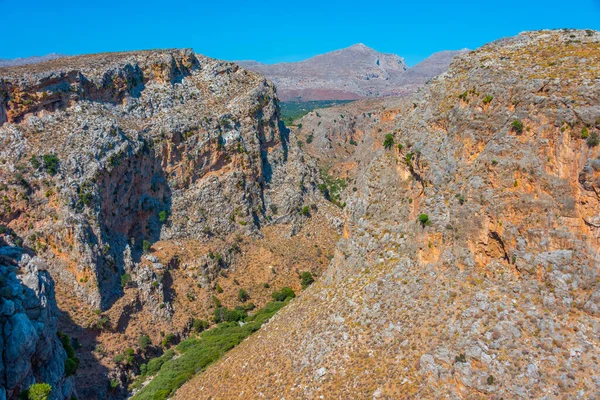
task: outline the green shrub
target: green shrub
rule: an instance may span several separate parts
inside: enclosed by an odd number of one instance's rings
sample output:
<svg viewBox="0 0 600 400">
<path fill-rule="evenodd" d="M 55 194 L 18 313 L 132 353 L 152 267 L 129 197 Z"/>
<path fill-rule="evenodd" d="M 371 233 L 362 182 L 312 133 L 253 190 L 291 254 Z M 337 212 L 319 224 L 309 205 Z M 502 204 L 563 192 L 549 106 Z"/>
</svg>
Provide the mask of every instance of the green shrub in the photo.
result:
<svg viewBox="0 0 600 400">
<path fill-rule="evenodd" d="M 22 396 L 28 400 L 48 400 L 52 391 L 52 387 L 46 383 L 37 383 L 31 385 L 26 392 L 26 396 Z"/>
<path fill-rule="evenodd" d="M 582 129 L 582 131 L 581 138 L 583 139 L 587 139 L 589 136 L 589 132 L 588 128 L 584 126 Z"/>
<path fill-rule="evenodd" d="M 241 302 L 246 302 L 249 298 L 249 296 L 246 290 L 242 289 L 241 288 L 238 292 L 238 300 Z"/>
<path fill-rule="evenodd" d="M 66 353 L 67 357 L 64 364 L 65 374 L 67 377 L 75 374 L 77 370 L 80 360 L 76 356 L 75 350 L 71 343 L 71 338 L 67 335 L 57 331 L 57 335 Z"/>
<path fill-rule="evenodd" d="M 312 143 L 312 142 L 314 138 L 315 137 L 311 134 L 307 137 L 306 142 L 308 144 Z"/>
<path fill-rule="evenodd" d="M 455 362 L 459 362 L 464 363 L 466 362 L 466 358 L 465 354 L 461 353 L 460 355 L 455 357 Z"/>
<path fill-rule="evenodd" d="M 511 124 L 512 130 L 518 134 L 521 134 L 523 131 L 524 127 L 523 123 L 519 120 L 514 120 Z"/>
<path fill-rule="evenodd" d="M 270 288 L 270 284 L 267 282 L 268 283 L 264 283 L 263 286 L 263 287 L 267 289 Z"/>
<path fill-rule="evenodd" d="M 143 351 L 145 350 L 152 344 L 151 341 L 150 337 L 146 335 L 143 335 L 138 338 L 138 344 L 141 350 Z"/>
<path fill-rule="evenodd" d="M 279 292 L 277 291 L 272 293 L 272 298 L 276 301 L 280 301 L 282 302 L 290 298 L 290 299 L 295 297 L 295 294 L 293 290 L 289 287 L 284 287 Z"/>
<path fill-rule="evenodd" d="M 426 214 L 420 214 L 418 217 L 418 222 L 420 222 L 423 227 L 424 227 L 431 224 L 431 222 L 428 215 Z"/>
<path fill-rule="evenodd" d="M 192 328 L 195 332 L 199 333 L 207 329 L 209 325 L 207 321 L 205 320 L 198 319 L 194 319 L 193 321 Z"/>
<path fill-rule="evenodd" d="M 131 278 L 130 274 L 126 273 L 122 275 L 121 275 L 120 279 L 121 281 L 121 285 L 123 288 L 126 287 L 131 280 Z"/>
<path fill-rule="evenodd" d="M 389 134 L 386 134 L 384 139 L 383 146 L 386 150 L 390 150 L 394 143 L 394 138 L 392 134 L 391 133 L 387 133 Z"/>
<path fill-rule="evenodd" d="M 301 284 L 303 289 L 305 289 L 314 282 L 314 278 L 311 272 L 306 271 L 301 273 Z"/>
<path fill-rule="evenodd" d="M 305 216 L 309 216 L 310 215 L 310 211 L 309 206 L 303 206 L 301 210 L 301 215 Z"/>
<path fill-rule="evenodd" d="M 235 322 L 240 321 L 246 318 L 247 314 L 246 310 L 242 308 L 238 308 L 231 310 L 224 307 L 220 307 L 214 310 L 214 319 L 216 323 L 225 322 Z"/>
<path fill-rule="evenodd" d="M 45 171 L 52 176 L 54 176 L 58 171 L 58 167 L 60 162 L 58 158 L 55 154 L 46 154 L 44 155 L 43 156 L 43 166 Z"/>
<path fill-rule="evenodd" d="M 158 215 L 160 222 L 162 223 L 166 222 L 168 218 L 168 214 L 167 211 L 163 211 L 165 210 L 161 211 L 160 211 Z"/>
<path fill-rule="evenodd" d="M 488 104 L 492 101 L 494 97 L 490 95 L 486 95 L 483 100 L 483 104 L 487 105 Z"/>
<path fill-rule="evenodd" d="M 147 253 L 150 249 L 152 245 L 149 241 L 145 240 L 144 239 L 142 243 L 143 251 Z"/>
<path fill-rule="evenodd" d="M 595 147 L 599 145 L 600 144 L 600 140 L 598 132 L 593 131 L 587 139 L 587 143 L 588 147 Z"/>
<path fill-rule="evenodd" d="M 39 169 L 41 165 L 37 156 L 33 155 L 32 155 L 30 159 L 30 162 L 32 166 L 35 170 L 37 170 Z"/>
<path fill-rule="evenodd" d="M 223 289 L 222 288 L 218 283 L 215 288 L 216 293 L 221 294 L 219 293 L 223 293 Z"/>
<path fill-rule="evenodd" d="M 407 153 L 405 156 L 405 162 L 408 167 L 409 165 L 410 167 L 413 156 L 413 153 Z"/>
<path fill-rule="evenodd" d="M 176 335 L 172 333 L 169 333 L 163 338 L 162 343 L 161 343 L 163 347 L 167 347 L 169 345 L 173 344 L 176 340 Z"/>
</svg>

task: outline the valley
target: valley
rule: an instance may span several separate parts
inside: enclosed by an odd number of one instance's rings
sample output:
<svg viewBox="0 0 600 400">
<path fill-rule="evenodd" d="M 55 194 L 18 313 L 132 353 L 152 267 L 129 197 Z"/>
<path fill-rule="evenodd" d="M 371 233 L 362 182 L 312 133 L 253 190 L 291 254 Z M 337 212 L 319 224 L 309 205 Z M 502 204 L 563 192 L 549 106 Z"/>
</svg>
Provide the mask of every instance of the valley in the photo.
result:
<svg viewBox="0 0 600 400">
<path fill-rule="evenodd" d="M 1 327 L 0 399 L 15 399 L 52 386 L 46 399 L 77 399 L 422 398 L 593 398 L 600 390 L 597 380 L 599 351 L 600 177 L 600 32 L 589 30 L 541 30 L 499 40 L 472 51 L 440 52 L 409 69 L 401 57 L 377 52 L 361 44 L 296 63 L 225 62 L 200 55 L 189 49 L 155 50 L 62 57 L 35 64 L 0 68 L 0 321 Z"/>
</svg>

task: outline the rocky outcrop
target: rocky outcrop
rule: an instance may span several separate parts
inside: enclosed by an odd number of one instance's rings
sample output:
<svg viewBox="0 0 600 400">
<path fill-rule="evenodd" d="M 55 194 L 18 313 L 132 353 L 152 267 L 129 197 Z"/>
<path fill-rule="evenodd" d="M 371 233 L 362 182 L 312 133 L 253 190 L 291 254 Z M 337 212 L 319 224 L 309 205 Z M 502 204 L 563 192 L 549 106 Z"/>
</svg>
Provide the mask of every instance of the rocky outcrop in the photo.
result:
<svg viewBox="0 0 600 400">
<path fill-rule="evenodd" d="M 0 59 L 0 67 L 7 67 L 23 65 L 33 64 L 55 59 L 65 56 L 60 54 L 55 53 L 51 53 L 43 56 L 33 56 L 20 58 L 10 59 Z"/>
<path fill-rule="evenodd" d="M 315 192 L 317 175 L 288 137 L 289 133 L 281 123 L 273 85 L 258 75 L 245 71 L 236 65 L 199 56 L 188 50 L 106 54 L 63 58 L 36 65 L 3 69 L 0 76 L 0 139 L 4 143 L 0 156 L 6 162 L 1 175 L 6 191 L 2 220 L 25 236 L 27 244 L 36 249 L 48 262 L 53 275 L 93 307 L 106 309 L 120 295 L 120 275 L 136 272 L 130 267 L 140 261 L 144 247 L 158 240 L 194 239 L 203 240 L 238 233 L 260 236 L 260 227 L 272 223 L 294 223 L 301 220 L 297 209 Z M 133 264 L 126 259 L 129 253 Z"/>
<path fill-rule="evenodd" d="M 48 383 L 52 388 L 50 399 L 68 399 L 75 393 L 72 378 L 65 377 L 65 363 L 67 355 L 57 335 L 57 309 L 54 293 L 54 283 L 47 271 L 44 262 L 36 256 L 14 245 L 9 245 L 13 238 L 9 235 L 1 235 L 0 241 L 0 352 L 2 356 L 0 363 L 0 399 L 15 399 L 33 383 Z"/>
<path fill-rule="evenodd" d="M 320 398 L 522 398 L 595 397 L 599 391 L 597 354 L 599 350 L 598 289 L 600 246 L 597 219 L 600 198 L 596 195 L 600 90 L 597 59 L 600 55 L 600 33 L 593 31 L 535 31 L 489 44 L 454 62 L 450 69 L 398 108 L 389 149 L 382 148 L 386 132 L 374 132 L 373 159 L 358 170 L 355 195 L 347 201 L 347 225 L 325 277 L 289 305 L 258 334 L 232 351 L 228 357 L 180 389 L 177 398 L 244 398 L 251 397 Z"/>
<path fill-rule="evenodd" d="M 238 61 L 244 68 L 261 73 L 276 84 L 279 98 L 283 101 L 336 100 L 352 100 L 367 97 L 400 96 L 410 95 L 428 80 L 446 71 L 454 57 L 465 52 L 465 50 L 438 52 L 415 66 L 408 69 L 403 59 L 397 55 L 378 52 L 362 44 L 357 44 L 347 48 L 316 56 L 305 61 L 273 64 L 264 64 L 252 61 Z"/>
</svg>

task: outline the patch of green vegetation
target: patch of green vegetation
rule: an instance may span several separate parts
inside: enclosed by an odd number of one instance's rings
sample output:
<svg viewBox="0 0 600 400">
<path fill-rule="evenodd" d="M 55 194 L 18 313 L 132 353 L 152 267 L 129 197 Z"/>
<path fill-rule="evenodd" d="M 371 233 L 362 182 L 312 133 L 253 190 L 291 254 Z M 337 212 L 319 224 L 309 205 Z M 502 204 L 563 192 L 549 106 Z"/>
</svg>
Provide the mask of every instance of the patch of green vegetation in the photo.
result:
<svg viewBox="0 0 600 400">
<path fill-rule="evenodd" d="M 306 271 L 301 273 L 301 284 L 303 289 L 305 289 L 314 282 L 314 278 L 310 271 Z"/>
<path fill-rule="evenodd" d="M 168 212 L 164 210 L 162 211 L 160 211 L 158 215 L 160 222 L 163 223 L 167 221 L 168 217 Z"/>
<path fill-rule="evenodd" d="M 26 391 L 21 394 L 20 398 L 27 400 L 45 400 L 49 399 L 52 389 L 51 385 L 44 383 L 37 383 L 31 385 Z"/>
<path fill-rule="evenodd" d="M 600 140 L 598 132 L 595 132 L 595 131 L 591 133 L 587 139 L 587 143 L 588 147 L 595 147 L 599 145 L 600 144 Z"/>
<path fill-rule="evenodd" d="M 394 138 L 392 134 L 391 133 L 387 133 L 389 134 L 386 134 L 384 139 L 383 146 L 386 150 L 390 150 L 392 147 L 394 143 Z"/>
<path fill-rule="evenodd" d="M 582 131 L 581 138 L 583 139 L 587 139 L 589 136 L 589 132 L 588 128 L 584 126 L 582 129 Z"/>
<path fill-rule="evenodd" d="M 276 291 L 272 293 L 272 297 L 275 301 L 282 302 L 295 297 L 296 296 L 293 290 L 289 287 L 283 287 L 280 291 Z"/>
<path fill-rule="evenodd" d="M 290 126 L 294 125 L 294 121 L 316 109 L 332 107 L 352 102 L 352 100 L 326 100 L 322 101 L 293 102 L 280 102 L 281 110 L 281 117 L 286 126 Z"/>
<path fill-rule="evenodd" d="M 318 188 L 322 193 L 326 199 L 330 201 L 334 204 L 341 208 L 345 208 L 345 203 L 341 203 L 341 191 L 347 187 L 347 182 L 343 179 L 339 178 L 335 178 L 328 174 L 328 169 L 320 169 L 321 177 L 324 182 L 318 185 Z"/>
<path fill-rule="evenodd" d="M 523 132 L 524 126 L 521 120 L 514 120 L 511 124 L 512 130 L 518 134 L 520 134 Z"/>
<path fill-rule="evenodd" d="M 152 245 L 151 242 L 147 241 L 148 240 L 143 240 L 142 245 L 143 250 L 146 254 L 149 251 Z"/>
<path fill-rule="evenodd" d="M 79 365 L 80 361 L 76 356 L 74 347 L 72 345 L 71 340 L 69 336 L 58 331 L 57 335 L 67 355 L 64 365 L 65 370 L 65 374 L 67 377 L 75 374 Z"/>
<path fill-rule="evenodd" d="M 54 154 L 46 154 L 44 155 L 43 156 L 43 167 L 46 172 L 52 176 L 54 176 L 58 171 L 58 167 L 60 162 L 58 157 Z"/>
<path fill-rule="evenodd" d="M 224 354 L 260 328 L 263 323 L 267 321 L 287 303 L 285 302 L 271 302 L 253 315 L 245 318 L 245 324 L 241 325 L 237 322 L 225 322 L 212 329 L 204 331 L 200 335 L 183 341 L 176 347 L 175 351 L 169 350 L 163 356 L 153 359 L 147 364 L 143 364 L 140 368 L 141 374 L 134 385 L 140 386 L 149 376 L 155 375 L 151 382 L 144 387 L 131 398 L 135 400 L 161 400 L 169 398 L 180 387 L 197 373 L 204 371 L 209 365 L 221 358 Z M 180 356 L 174 359 L 176 353 Z"/>
<path fill-rule="evenodd" d="M 418 217 L 418 222 L 420 222 L 423 227 L 424 227 L 431 224 L 431 222 L 428 215 L 426 214 L 420 214 Z"/>
<path fill-rule="evenodd" d="M 490 95 L 486 95 L 483 100 L 483 104 L 486 105 L 490 103 L 493 99 L 494 97 Z"/>
</svg>

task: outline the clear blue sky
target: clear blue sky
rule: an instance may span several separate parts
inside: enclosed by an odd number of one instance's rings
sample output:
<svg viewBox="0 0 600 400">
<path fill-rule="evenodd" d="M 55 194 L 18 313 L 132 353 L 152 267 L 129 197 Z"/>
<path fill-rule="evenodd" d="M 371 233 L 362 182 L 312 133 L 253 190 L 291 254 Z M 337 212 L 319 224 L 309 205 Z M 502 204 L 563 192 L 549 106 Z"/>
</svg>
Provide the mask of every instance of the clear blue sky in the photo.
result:
<svg viewBox="0 0 600 400">
<path fill-rule="evenodd" d="M 0 40 L 0 58 L 11 58 L 52 53 L 75 54 L 155 48 L 190 47 L 202 54 L 227 60 L 252 59 L 264 62 L 294 61 L 361 42 L 380 51 L 396 53 L 412 65 L 434 52 L 445 49 L 476 48 L 490 41 L 526 30 L 546 28 L 583 28 L 600 29 L 600 0 L 560 1 L 550 0 L 416 1 L 404 2 L 396 0 L 360 1 L 210 0 L 141 1 L 123 0 L 0 0 L 0 18 L 3 36 Z"/>
</svg>

